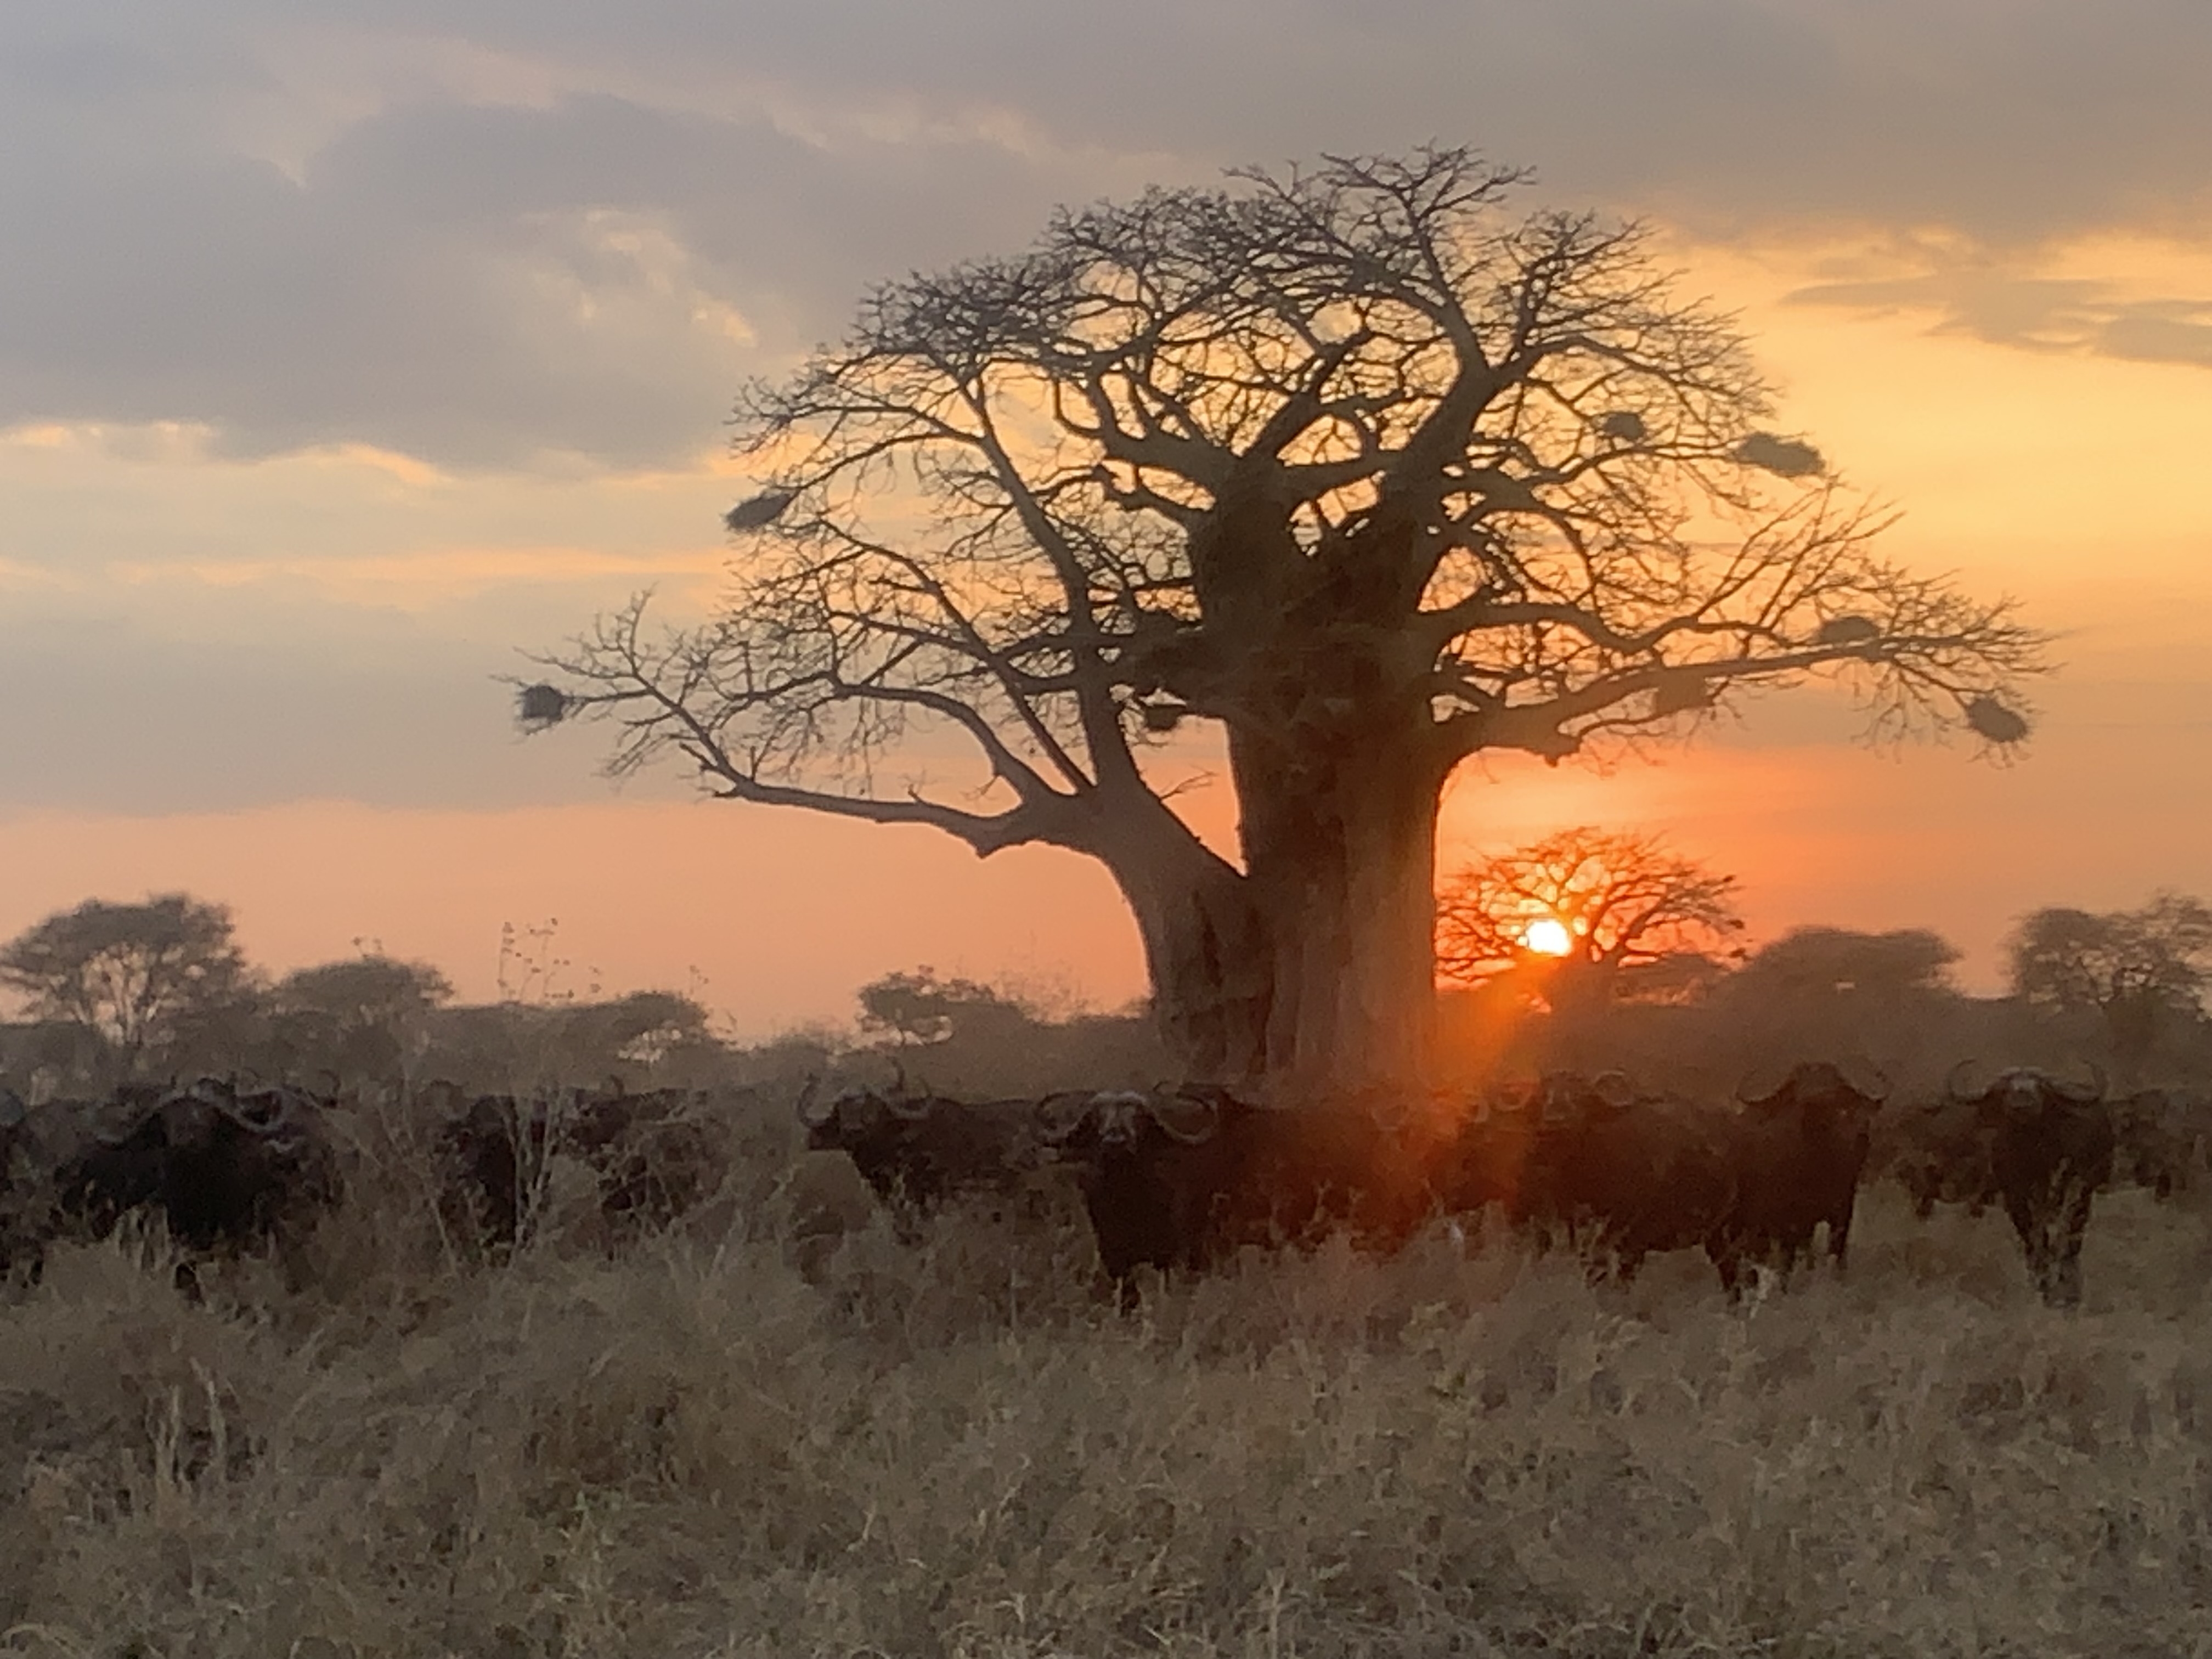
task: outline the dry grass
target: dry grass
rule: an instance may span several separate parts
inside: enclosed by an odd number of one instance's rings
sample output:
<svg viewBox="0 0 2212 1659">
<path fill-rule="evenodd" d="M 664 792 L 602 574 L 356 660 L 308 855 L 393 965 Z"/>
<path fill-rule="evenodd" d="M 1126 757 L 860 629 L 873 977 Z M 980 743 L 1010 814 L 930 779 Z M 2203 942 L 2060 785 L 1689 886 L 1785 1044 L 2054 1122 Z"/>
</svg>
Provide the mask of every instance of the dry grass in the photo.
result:
<svg viewBox="0 0 2212 1659">
<path fill-rule="evenodd" d="M 764 1162 L 707 1225 L 611 1261 L 554 1225 L 511 1264 L 471 1266 L 444 1243 L 417 1184 L 371 1182 L 298 1257 L 210 1273 L 204 1304 L 179 1297 L 157 1243 L 58 1249 L 43 1281 L 0 1304 L 0 1653 L 125 1659 L 301 1656 L 836 1656 L 1626 1654 L 2167 1656 L 2212 1653 L 2212 1340 L 2205 1218 L 2130 1197 L 2107 1201 L 2091 1235 L 2086 1309 L 2069 1316 L 2037 1304 L 2002 1219 L 1941 1217 L 1927 1228 L 1875 1193 L 1850 1280 L 1817 1279 L 1732 1312 L 1698 1260 L 1661 1259 L 1633 1288 L 1589 1290 L 1569 1265 L 1436 1237 L 1380 1265 L 1337 1248 L 1164 1290 L 1125 1321 L 1090 1295 L 1086 1240 L 1070 1219 L 948 1222 L 915 1252 L 873 1224 L 837 1239 Z"/>
</svg>

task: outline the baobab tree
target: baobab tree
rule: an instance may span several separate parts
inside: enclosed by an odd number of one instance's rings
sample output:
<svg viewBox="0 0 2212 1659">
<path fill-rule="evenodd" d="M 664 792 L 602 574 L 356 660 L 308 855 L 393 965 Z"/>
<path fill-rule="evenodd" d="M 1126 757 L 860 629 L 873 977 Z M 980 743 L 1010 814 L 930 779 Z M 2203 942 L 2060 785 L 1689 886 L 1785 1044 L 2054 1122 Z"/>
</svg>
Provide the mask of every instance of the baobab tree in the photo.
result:
<svg viewBox="0 0 2212 1659">
<path fill-rule="evenodd" d="M 2041 645 L 2011 612 L 1877 557 L 1877 517 L 1843 490 L 1813 445 L 1771 430 L 1772 400 L 1729 318 L 1676 292 L 1640 230 L 1579 214 L 1513 211 L 1522 174 L 1447 148 L 1231 175 L 1223 187 L 1167 189 L 1057 216 L 1029 252 L 879 286 L 842 343 L 740 397 L 735 444 L 757 484 L 726 520 L 739 547 L 721 611 L 702 626 L 654 627 L 643 596 L 540 661 L 547 677 L 521 691 L 526 725 L 592 713 L 617 722 L 614 774 L 677 756 L 720 797 L 945 831 L 982 854 L 1029 842 L 1090 855 L 1110 871 L 1139 926 L 1162 1033 L 1196 1076 L 1265 1079 L 1286 1097 L 1419 1070 L 1431 1017 L 1434 825 L 1443 782 L 1470 756 L 1512 750 L 1556 763 L 1645 734 L 1678 734 L 1752 687 L 1839 678 L 1886 733 L 1960 721 L 1996 742 L 2025 733 L 2014 689 Z M 1176 813 L 1160 782 L 1161 744 L 1194 726 L 1221 744 L 1240 814 L 1237 858 L 1217 856 Z M 973 769 L 943 776 L 955 747 Z"/>
</svg>

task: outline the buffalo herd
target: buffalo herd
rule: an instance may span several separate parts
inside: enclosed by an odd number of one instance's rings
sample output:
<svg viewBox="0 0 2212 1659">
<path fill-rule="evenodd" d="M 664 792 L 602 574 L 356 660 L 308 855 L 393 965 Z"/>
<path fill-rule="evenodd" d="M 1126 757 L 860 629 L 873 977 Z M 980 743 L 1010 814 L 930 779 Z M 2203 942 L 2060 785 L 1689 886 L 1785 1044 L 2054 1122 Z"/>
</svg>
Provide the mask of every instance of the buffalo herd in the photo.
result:
<svg viewBox="0 0 2212 1659">
<path fill-rule="evenodd" d="M 1893 1100 L 1881 1075 L 1860 1062 L 1813 1060 L 1745 1079 L 1727 1102 L 1642 1088 L 1623 1073 L 1559 1072 L 1462 1098 L 1402 1095 L 1289 1109 L 1227 1086 L 1196 1084 L 972 1103 L 896 1086 L 803 1095 L 797 1113 L 810 1152 L 844 1154 L 908 1241 L 947 1205 L 1019 1202 L 1056 1182 L 1081 1197 L 1103 1275 L 1126 1306 L 1137 1297 L 1139 1269 L 1200 1273 L 1251 1246 L 1308 1246 L 1340 1231 L 1362 1249 L 1388 1253 L 1437 1224 L 1461 1233 L 1492 1216 L 1536 1249 L 1574 1251 L 1594 1279 L 1631 1279 L 1654 1253 L 1702 1249 L 1728 1292 L 1822 1261 L 1844 1267 L 1858 1190 L 1877 1174 L 1896 1181 L 1923 1218 L 1939 1203 L 2003 1207 L 2043 1299 L 2069 1307 L 2081 1297 L 2080 1255 L 2095 1194 L 2119 1183 L 2171 1195 L 2204 1172 L 2205 1118 L 2192 1101 L 2160 1091 L 2111 1098 L 2099 1074 L 1960 1066 L 1931 1099 Z M 187 1255 L 260 1248 L 281 1240 L 342 1200 L 346 1105 L 298 1087 L 207 1079 L 184 1085 L 125 1087 L 98 1101 L 51 1099 L 32 1106 L 0 1086 L 0 1267 L 38 1263 L 51 1238 L 105 1233 L 131 1212 L 154 1212 Z M 731 1169 L 729 1124 L 706 1098 L 681 1091 L 477 1094 L 436 1085 L 414 1097 L 442 1226 L 487 1256 L 527 1243 L 561 1158 L 580 1176 L 601 1237 L 611 1244 L 665 1226 L 715 1192 Z"/>
<path fill-rule="evenodd" d="M 1733 1297 L 1761 1269 L 1781 1278 L 1821 1259 L 1844 1267 L 1859 1188 L 1875 1173 L 1895 1177 L 1924 1218 L 1936 1202 L 2002 1207 L 2018 1235 L 2035 1289 L 2053 1306 L 2079 1302 L 2080 1253 L 2094 1193 L 2120 1179 L 2169 1195 L 2203 1170 L 2202 1119 L 2189 1103 L 2160 1092 L 2109 1101 L 2103 1079 L 2020 1066 L 1989 1073 L 1963 1064 L 1932 1103 L 1891 1103 L 1887 1082 L 1869 1065 L 1819 1060 L 1747 1079 L 1726 1104 L 1642 1090 L 1623 1073 L 1559 1071 L 1478 1099 L 1280 1109 L 1217 1085 L 1070 1093 L 975 1106 L 934 1097 L 862 1091 L 801 1107 L 813 1149 L 845 1151 L 904 1225 L 952 1196 L 992 1189 L 1044 1159 L 1073 1173 L 1104 1273 L 1129 1303 L 1139 1269 L 1205 1271 L 1249 1244 L 1299 1246 L 1341 1231 L 1363 1248 L 1388 1252 L 1437 1220 L 1455 1226 L 1494 1213 L 1540 1250 L 1562 1246 L 1581 1254 L 1593 1278 L 1631 1279 L 1653 1253 L 1701 1249 Z"/>
</svg>

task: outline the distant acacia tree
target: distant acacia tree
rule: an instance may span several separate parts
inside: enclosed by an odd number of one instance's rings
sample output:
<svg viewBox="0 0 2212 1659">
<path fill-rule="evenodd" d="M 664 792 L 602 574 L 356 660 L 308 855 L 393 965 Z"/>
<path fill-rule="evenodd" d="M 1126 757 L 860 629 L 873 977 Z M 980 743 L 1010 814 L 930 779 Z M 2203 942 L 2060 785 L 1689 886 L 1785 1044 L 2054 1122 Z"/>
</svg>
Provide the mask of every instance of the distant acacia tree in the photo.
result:
<svg viewBox="0 0 2212 1659">
<path fill-rule="evenodd" d="M 1681 988 L 1711 973 L 1744 925 L 1735 908 L 1736 879 L 1669 850 L 1657 836 L 1583 827 L 1562 830 L 1529 845 L 1465 867 L 1440 882 L 1437 903 L 1438 976 L 1469 985 L 1533 967 L 1603 1000 L 1643 981 L 1650 988 Z"/>
<path fill-rule="evenodd" d="M 1102 862 L 1135 914 L 1164 1036 L 1194 1075 L 1263 1076 L 1292 1097 L 1420 1068 L 1432 1019 L 1434 823 L 1444 781 L 1468 757 L 1502 749 L 1558 761 L 1643 736 L 1679 733 L 1749 689 L 1838 679 L 1890 733 L 1955 721 L 1999 744 L 2025 736 L 2014 682 L 2039 665 L 2040 640 L 1995 604 L 1886 562 L 1870 547 L 1879 525 L 1843 490 L 1813 445 L 1770 430 L 1773 402 L 1728 317 L 1677 294 L 1638 231 L 1577 214 L 1511 211 L 1521 174 L 1447 148 L 1264 173 L 1060 214 L 1028 252 L 890 283 L 868 296 L 848 337 L 738 401 L 737 447 L 760 483 L 726 519 L 744 545 L 721 612 L 699 627 L 653 628 L 642 596 L 541 663 L 550 678 L 520 690 L 526 726 L 594 713 L 617 723 L 615 774 L 676 757 L 721 798 L 942 830 L 983 855 L 1026 842 L 1063 847 Z M 1170 735 L 1195 728 L 1223 744 L 1239 811 L 1237 857 L 1217 856 L 1176 813 L 1151 761 Z"/>
<path fill-rule="evenodd" d="M 2163 892 L 2134 910 L 2097 914 L 2063 907 L 2040 909 L 2022 919 L 2009 944 L 2009 976 L 2013 993 L 2039 1009 L 2095 1014 L 2105 1025 L 2115 1056 L 2124 1065 L 2139 1065 L 2148 1054 L 2163 1027 L 2202 1015 L 2203 991 L 2212 977 L 2212 908 L 2195 897 Z"/>
<path fill-rule="evenodd" d="M 92 900 L 39 922 L 0 948 L 0 983 L 21 995 L 32 1018 L 66 1023 L 94 1032 L 129 1066 L 185 1032 L 218 1024 L 252 1000 L 255 984 L 234 939 L 228 908 L 173 893 L 129 904 Z"/>
<path fill-rule="evenodd" d="M 1824 926 L 1796 928 L 1754 951 L 1735 976 L 1730 988 L 1741 998 L 1784 1003 L 1823 1002 L 1841 999 L 1893 1002 L 1904 999 L 1954 994 L 1950 971 L 1961 952 L 1934 931 L 1911 928 L 1875 933 Z"/>
<path fill-rule="evenodd" d="M 1030 1014 L 1021 1005 L 994 988 L 960 977 L 941 978 L 927 965 L 917 969 L 888 974 L 862 987 L 858 994 L 862 1030 L 890 1033 L 901 1046 L 941 1043 L 958 1036 L 994 1031 L 1009 1032 L 1030 1023 Z"/>
<path fill-rule="evenodd" d="M 273 1037 L 283 1068 L 295 1072 L 325 1068 L 346 1075 L 389 1076 L 400 1068 L 410 1043 L 424 1037 L 429 1014 L 452 999 L 452 987 L 442 973 L 429 964 L 401 961 L 375 951 L 356 957 L 302 968 L 280 978 L 269 994 Z"/>
</svg>

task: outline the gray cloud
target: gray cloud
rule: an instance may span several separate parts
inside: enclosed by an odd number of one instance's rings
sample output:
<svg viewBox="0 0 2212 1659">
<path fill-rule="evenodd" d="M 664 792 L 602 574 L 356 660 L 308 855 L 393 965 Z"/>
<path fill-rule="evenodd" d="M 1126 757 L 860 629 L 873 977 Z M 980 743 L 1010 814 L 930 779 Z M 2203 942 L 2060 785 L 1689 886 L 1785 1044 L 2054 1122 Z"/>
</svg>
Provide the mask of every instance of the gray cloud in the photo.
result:
<svg viewBox="0 0 2212 1659">
<path fill-rule="evenodd" d="M 1808 285 L 1787 295 L 1790 302 L 1878 313 L 1902 310 L 1934 312 L 1938 330 L 2018 348 L 2074 351 L 2135 361 L 2212 368 L 2212 300 L 2123 300 L 2108 283 L 2077 279 L 2047 279 L 1977 266 L 1891 279 Z"/>
<path fill-rule="evenodd" d="M 1564 0 L 1545 6 L 1407 0 L 1381 11 L 1247 0 L 1076 8 L 959 0 L 921 7 L 836 0 L 805 7 L 577 0 L 211 0 L 185 20 L 143 0 L 73 8 L 18 0 L 0 32 L 0 424 L 46 419 L 207 421 L 238 453 L 362 440 L 455 465 L 520 465 L 553 450 L 617 466 L 668 461 L 710 443 L 738 378 L 836 329 L 868 280 L 1024 241 L 1054 202 L 1127 189 L 1139 176 L 1206 177 L 1224 162 L 1462 138 L 1540 166 L 1554 195 L 1662 211 L 1715 235 L 1810 216 L 1946 224 L 1990 243 L 2023 242 L 2136 217 L 2202 215 L 2212 131 L 2212 11 L 2192 0 L 2121 0 L 2090 13 L 2067 0 L 1831 6 L 1808 0 Z M 527 67 L 568 95 L 488 106 L 434 61 L 463 47 Z M 2203 348 L 2194 314 L 2111 314 L 2107 349 L 2195 362 Z M 261 158 L 245 113 L 324 98 L 323 137 L 295 167 Z M 393 64 L 337 94 L 316 81 L 348 53 Z"/>
</svg>

